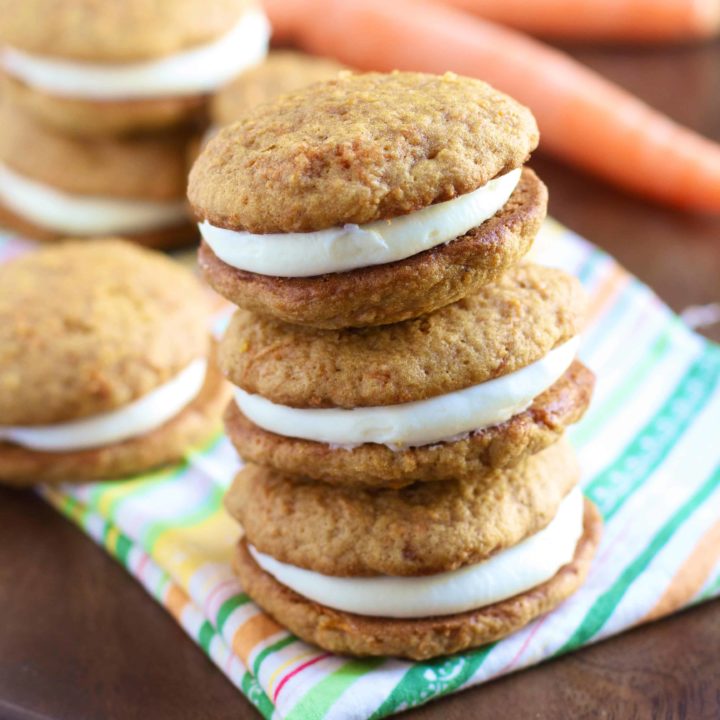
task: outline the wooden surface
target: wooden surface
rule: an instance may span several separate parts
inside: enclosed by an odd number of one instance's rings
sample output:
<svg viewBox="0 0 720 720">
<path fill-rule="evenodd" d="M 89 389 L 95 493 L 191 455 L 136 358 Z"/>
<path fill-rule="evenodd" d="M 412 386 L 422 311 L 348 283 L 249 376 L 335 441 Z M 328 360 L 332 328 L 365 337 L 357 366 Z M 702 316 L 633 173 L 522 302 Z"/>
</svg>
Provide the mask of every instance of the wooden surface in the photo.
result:
<svg viewBox="0 0 720 720">
<path fill-rule="evenodd" d="M 0 490 L 0 720 L 41 719 L 240 720 L 259 716 L 173 621 L 127 574 L 80 532 L 32 495 Z M 652 718 L 702 720 L 720 717 L 720 602 L 716 601 L 547 664 L 440 701 L 405 715 L 417 719 L 503 718 L 514 719 Z M 666 211 L 626 196 L 541 156 L 532 162 L 551 189 L 551 213 L 585 236 L 606 248 L 678 310 L 690 305 L 720 301 L 720 222 Z M 622 50 L 573 50 L 574 54 L 680 120 L 720 141 L 720 43 L 697 48 Z M 720 340 L 720 327 L 714 326 L 706 334 Z"/>
</svg>

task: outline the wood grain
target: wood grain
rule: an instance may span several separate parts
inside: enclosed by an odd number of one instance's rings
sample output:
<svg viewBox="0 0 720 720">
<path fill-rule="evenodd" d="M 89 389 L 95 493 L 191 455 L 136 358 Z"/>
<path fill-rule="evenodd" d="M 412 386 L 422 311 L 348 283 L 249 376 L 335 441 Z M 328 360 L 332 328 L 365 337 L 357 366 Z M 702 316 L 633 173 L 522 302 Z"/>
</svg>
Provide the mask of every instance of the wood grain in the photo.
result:
<svg viewBox="0 0 720 720">
<path fill-rule="evenodd" d="M 155 720 L 239 720 L 260 717 L 163 610 L 112 559 L 32 494 L 0 490 L 0 720 L 150 719 Z M 497 718 L 505 720 L 574 718 L 707 720 L 720 718 L 720 601 L 716 601 L 541 666 L 442 700 L 407 714 L 407 718 L 443 720 Z M 532 162 L 550 188 L 553 215 L 611 252 L 679 311 L 688 305 L 720 302 L 720 221 L 663 210 L 618 192 L 541 155 Z M 694 47 L 596 50 L 572 50 L 577 56 L 682 121 L 720 141 L 720 43 Z M 720 325 L 706 330 L 709 336 L 720 340 Z"/>
</svg>

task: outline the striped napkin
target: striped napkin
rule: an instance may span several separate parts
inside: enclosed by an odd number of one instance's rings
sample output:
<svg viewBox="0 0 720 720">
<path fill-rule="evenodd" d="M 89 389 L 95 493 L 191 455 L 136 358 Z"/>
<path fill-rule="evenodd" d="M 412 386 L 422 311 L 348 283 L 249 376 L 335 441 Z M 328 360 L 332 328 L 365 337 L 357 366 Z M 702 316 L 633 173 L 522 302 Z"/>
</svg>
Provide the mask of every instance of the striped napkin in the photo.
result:
<svg viewBox="0 0 720 720">
<path fill-rule="evenodd" d="M 599 375 L 595 399 L 585 419 L 569 433 L 581 460 L 585 493 L 599 506 L 606 523 L 602 543 L 585 586 L 555 611 L 503 641 L 453 657 L 418 663 L 387 659 L 357 660 L 334 656 L 295 639 L 253 604 L 230 572 L 231 551 L 240 531 L 222 508 L 222 497 L 240 463 L 225 437 L 219 436 L 179 466 L 123 481 L 41 490 L 43 496 L 122 563 L 167 610 L 265 717 L 299 720 L 380 718 L 558 655 L 720 594 L 720 348 L 688 330 L 653 293 L 606 254 L 549 220 L 534 249 L 535 259 L 578 275 L 591 296 L 591 322 L 584 336 L 581 358 Z M 0 248 L 0 258 L 24 249 L 8 238 Z"/>
</svg>

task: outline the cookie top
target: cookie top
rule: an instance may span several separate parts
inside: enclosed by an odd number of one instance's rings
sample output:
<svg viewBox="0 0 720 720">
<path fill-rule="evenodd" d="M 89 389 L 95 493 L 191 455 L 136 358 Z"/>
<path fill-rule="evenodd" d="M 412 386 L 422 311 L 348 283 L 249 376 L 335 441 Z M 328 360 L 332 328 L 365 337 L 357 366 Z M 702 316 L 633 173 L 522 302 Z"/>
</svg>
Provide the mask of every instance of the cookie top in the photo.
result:
<svg viewBox="0 0 720 720">
<path fill-rule="evenodd" d="M 208 302 L 206 294 L 191 273 L 164 256 L 120 240 L 73 241 L 35 252 L 0 266 L 0 425 L 29 425 L 57 423 L 109 411 L 129 403 L 171 379 L 194 360 L 206 356 L 208 344 Z"/>
<path fill-rule="evenodd" d="M 264 62 L 240 75 L 214 96 L 211 107 L 211 116 L 217 125 L 226 125 L 238 120 L 255 107 L 285 93 L 337 76 L 344 66 L 329 59 L 316 57 L 299 52 L 283 50 L 271 52 Z"/>
<path fill-rule="evenodd" d="M 287 94 L 256 109 L 251 115 L 221 130 L 208 144 L 190 173 L 189 198 L 198 217 L 220 227 L 262 233 L 311 231 L 351 223 L 359 224 L 399 216 L 477 189 L 493 178 L 523 164 L 539 141 L 536 123 L 529 110 L 481 81 L 449 74 L 438 76 L 418 73 L 348 74 Z"/>
<path fill-rule="evenodd" d="M 71 194 L 147 200 L 178 200 L 184 198 L 186 185 L 186 154 L 190 137 L 186 132 L 172 131 L 160 134 L 120 138 L 80 138 L 57 131 L 7 101 L 0 104 L 0 162 L 21 175 Z"/>
<path fill-rule="evenodd" d="M 226 499 L 227 510 L 242 523 L 248 542 L 280 561 L 333 576 L 363 576 L 382 575 L 407 576 L 440 573 L 479 562 L 541 530 L 553 519 L 561 501 L 578 481 L 579 472 L 571 448 L 563 440 L 508 470 L 500 470 L 471 482 L 456 481 L 418 484 L 399 490 L 376 490 L 342 487 L 332 487 L 250 464 L 240 471 Z"/>
<path fill-rule="evenodd" d="M 0 0 L 0 43 L 34 54 L 67 59 L 108 62 L 128 62 L 162 57 L 196 45 L 208 43 L 227 32 L 239 19 L 244 11 L 253 4 L 251 0 L 126 0 L 103 2 L 91 0 Z"/>
<path fill-rule="evenodd" d="M 473 295 L 427 315 L 392 325 L 357 329 L 321 330 L 290 325 L 241 310 L 235 312 L 220 346 L 219 361 L 222 370 L 233 384 L 279 404 L 303 408 L 383 406 L 421 400 L 465 388 L 520 369 L 546 355 L 551 349 L 579 333 L 584 307 L 583 291 L 578 281 L 562 271 L 527 263 L 512 268 L 495 283 L 483 287 Z"/>
</svg>

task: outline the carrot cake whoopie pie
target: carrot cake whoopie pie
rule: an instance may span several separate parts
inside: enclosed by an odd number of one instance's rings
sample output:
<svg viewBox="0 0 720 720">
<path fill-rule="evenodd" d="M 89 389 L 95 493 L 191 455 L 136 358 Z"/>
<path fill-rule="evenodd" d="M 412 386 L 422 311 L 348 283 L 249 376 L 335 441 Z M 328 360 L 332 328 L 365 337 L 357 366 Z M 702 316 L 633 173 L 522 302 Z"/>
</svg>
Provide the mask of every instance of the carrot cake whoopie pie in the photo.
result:
<svg viewBox="0 0 720 720">
<path fill-rule="evenodd" d="M 453 75 L 435 76 L 416 73 L 354 74 L 348 72 L 265 103 L 244 119 L 222 129 L 201 153 L 190 174 L 189 196 L 203 236 L 199 259 L 205 277 L 218 292 L 241 307 L 288 322 L 326 328 L 387 324 L 418 316 L 463 298 L 501 275 L 527 252 L 546 213 L 546 190 L 534 173 L 522 166 L 538 143 L 538 130 L 529 110 L 480 81 Z"/>
<path fill-rule="evenodd" d="M 28 237 L 46 241 L 69 237 L 122 235 L 143 245 L 165 249 L 184 245 L 197 238 L 197 229 L 191 221 L 185 196 L 186 182 L 186 153 L 190 136 L 187 132 L 173 131 L 160 134 L 118 138 L 80 138 L 62 133 L 40 122 L 6 100 L 0 107 L 0 223 Z"/>
<path fill-rule="evenodd" d="M 44 482 L 74 482 L 123 477 L 181 459 L 189 448 L 203 442 L 218 430 L 220 416 L 228 398 L 226 385 L 209 360 L 208 295 L 192 275 L 170 259 L 121 240 L 104 240 L 61 243 L 0 265 L 0 482 L 21 486 Z"/>
<path fill-rule="evenodd" d="M 164 127 L 190 121 L 203 113 L 209 95 L 243 70 L 261 61 L 266 54 L 270 30 L 267 19 L 253 0 L 126 0 L 100 3 L 95 0 L 0 0 L 0 69 L 4 82 L 3 92 L 16 103 L 67 132 L 82 134 L 118 134 Z"/>
<path fill-rule="evenodd" d="M 387 326 L 330 331 L 294 326 L 237 310 L 219 346 L 219 365 L 236 390 L 226 414 L 226 431 L 243 459 L 335 484 L 398 487 L 414 482 L 475 478 L 495 468 L 506 467 L 556 441 L 568 425 L 580 419 L 589 404 L 595 376 L 576 357 L 585 301 L 578 281 L 561 271 L 523 263 L 469 297 L 422 317 Z"/>
<path fill-rule="evenodd" d="M 250 464 L 241 470 L 225 500 L 229 510 L 244 526 L 244 536 L 236 550 L 235 569 L 246 591 L 271 615 L 299 637 L 334 652 L 361 655 L 394 655 L 418 660 L 453 653 L 497 640 L 557 606 L 583 583 L 599 539 L 601 523 L 595 505 L 584 499 L 577 484 L 578 472 L 571 450 L 562 441 L 527 459 L 515 469 L 497 471 L 480 482 L 427 483 L 397 490 L 332 489 Z"/>
</svg>

